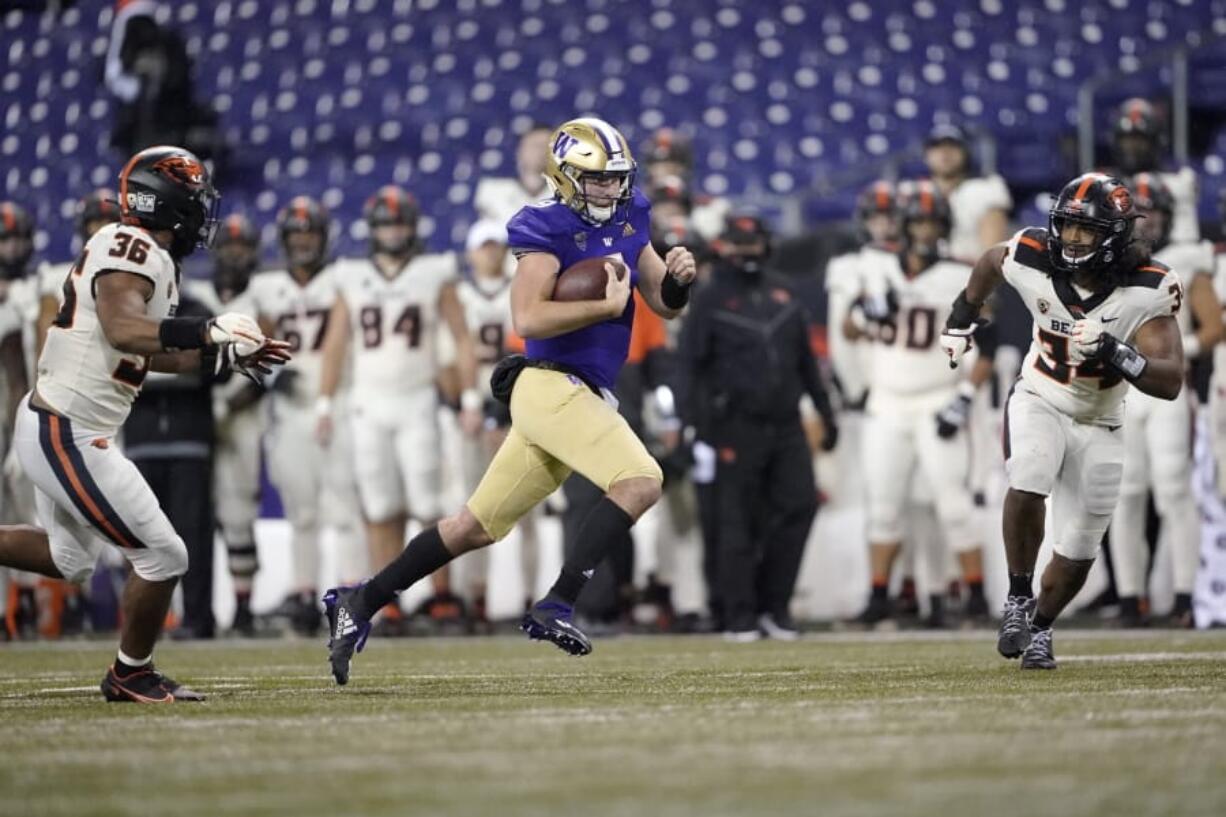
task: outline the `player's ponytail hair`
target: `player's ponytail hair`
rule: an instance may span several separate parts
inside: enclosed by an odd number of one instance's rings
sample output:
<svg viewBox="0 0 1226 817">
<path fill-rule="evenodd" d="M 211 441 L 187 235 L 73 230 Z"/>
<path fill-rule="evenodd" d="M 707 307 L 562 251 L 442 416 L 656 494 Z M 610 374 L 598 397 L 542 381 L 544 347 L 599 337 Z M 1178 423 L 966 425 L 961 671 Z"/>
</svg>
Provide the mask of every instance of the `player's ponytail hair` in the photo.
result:
<svg viewBox="0 0 1226 817">
<path fill-rule="evenodd" d="M 1153 244 L 1145 239 L 1135 238 L 1122 250 L 1119 260 L 1113 265 L 1112 273 L 1123 276 L 1141 267 L 1148 266 L 1152 262 Z"/>
</svg>

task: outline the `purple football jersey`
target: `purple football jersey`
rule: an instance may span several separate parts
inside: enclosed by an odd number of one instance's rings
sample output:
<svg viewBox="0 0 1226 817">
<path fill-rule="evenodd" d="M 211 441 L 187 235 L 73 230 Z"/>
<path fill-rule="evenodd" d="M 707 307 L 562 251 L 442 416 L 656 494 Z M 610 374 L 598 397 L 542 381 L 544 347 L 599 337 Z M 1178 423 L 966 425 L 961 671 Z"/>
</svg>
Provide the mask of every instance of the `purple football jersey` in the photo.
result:
<svg viewBox="0 0 1226 817">
<path fill-rule="evenodd" d="M 628 205 L 618 208 L 613 220 L 597 227 L 585 221 L 561 202 L 549 202 L 523 207 L 508 223 L 509 246 L 517 256 L 534 252 L 544 252 L 558 257 L 561 271 L 586 258 L 614 257 L 625 263 L 631 277 L 631 287 L 638 285 L 638 257 L 650 239 L 650 201 L 636 188 Z M 611 389 L 627 357 L 636 301 L 631 297 L 622 316 L 547 339 L 525 339 L 526 353 L 529 359 L 551 361 L 573 368 L 592 384 Z"/>
</svg>

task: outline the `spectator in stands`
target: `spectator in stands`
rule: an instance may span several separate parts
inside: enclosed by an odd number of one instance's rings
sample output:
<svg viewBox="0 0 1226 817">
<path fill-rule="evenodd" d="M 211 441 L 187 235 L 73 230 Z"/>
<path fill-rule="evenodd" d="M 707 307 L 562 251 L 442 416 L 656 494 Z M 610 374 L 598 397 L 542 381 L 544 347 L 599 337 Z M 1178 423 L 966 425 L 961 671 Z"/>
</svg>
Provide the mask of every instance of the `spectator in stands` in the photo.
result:
<svg viewBox="0 0 1226 817">
<path fill-rule="evenodd" d="M 217 159 L 219 144 L 216 114 L 210 108 L 196 103 L 191 80 L 191 62 L 182 39 L 177 33 L 159 25 L 154 18 L 157 6 L 153 0 L 118 0 L 107 55 L 104 76 L 106 87 L 119 102 L 111 138 L 112 147 L 127 156 L 153 145 L 164 144 L 182 145 L 202 157 Z"/>
<path fill-rule="evenodd" d="M 1008 213 L 1012 206 L 1012 199 L 1003 179 L 999 175 L 973 176 L 972 156 L 969 141 L 961 128 L 950 124 L 934 126 L 925 140 L 924 157 L 930 176 L 950 205 L 953 220 L 949 251 L 952 258 L 972 264 L 990 247 L 1008 238 Z"/>
<path fill-rule="evenodd" d="M 505 225 L 508 220 L 525 205 L 544 198 L 547 194 L 544 172 L 549 148 L 548 139 L 553 130 L 551 126 L 536 122 L 520 136 L 516 154 L 516 178 L 502 177 L 482 179 L 478 184 L 474 196 L 474 205 L 480 218 L 493 220 Z"/>
</svg>

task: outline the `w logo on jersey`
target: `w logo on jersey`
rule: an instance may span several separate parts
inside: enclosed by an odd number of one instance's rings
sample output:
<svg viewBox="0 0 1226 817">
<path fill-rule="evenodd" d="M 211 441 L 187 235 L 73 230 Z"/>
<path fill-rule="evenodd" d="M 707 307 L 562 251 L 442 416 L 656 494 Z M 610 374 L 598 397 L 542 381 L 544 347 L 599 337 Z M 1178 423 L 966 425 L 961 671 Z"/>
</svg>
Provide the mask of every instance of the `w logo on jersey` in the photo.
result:
<svg viewBox="0 0 1226 817">
<path fill-rule="evenodd" d="M 554 156 L 559 160 L 563 159 L 568 150 L 573 146 L 578 143 L 578 139 L 567 133 L 560 133 L 555 143 L 553 149 Z"/>
</svg>

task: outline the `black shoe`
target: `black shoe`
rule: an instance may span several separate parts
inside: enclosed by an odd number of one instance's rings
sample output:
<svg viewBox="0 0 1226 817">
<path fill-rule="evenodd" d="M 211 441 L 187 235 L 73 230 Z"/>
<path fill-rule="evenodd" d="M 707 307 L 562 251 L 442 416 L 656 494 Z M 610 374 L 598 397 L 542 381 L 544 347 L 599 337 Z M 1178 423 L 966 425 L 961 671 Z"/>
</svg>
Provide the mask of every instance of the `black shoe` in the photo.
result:
<svg viewBox="0 0 1226 817">
<path fill-rule="evenodd" d="M 1010 659 L 1017 658 L 1023 654 L 1031 642 L 1030 617 L 1034 610 L 1035 600 L 1031 597 L 1007 596 L 1002 613 L 1002 619 L 998 633 L 998 651 L 1002 656 Z"/>
<path fill-rule="evenodd" d="M 109 668 L 100 686 L 106 700 L 112 702 L 161 703 L 186 702 L 201 702 L 205 700 L 205 696 L 186 687 L 157 671 L 151 664 L 122 676 L 117 673 L 114 664 Z"/>
<path fill-rule="evenodd" d="M 924 618 L 922 622 L 922 626 L 927 629 L 945 629 L 947 626 L 947 622 L 944 609 L 944 599 L 939 595 L 934 594 L 930 595 L 929 608 L 929 612 Z"/>
<path fill-rule="evenodd" d="M 591 653 L 592 647 L 590 640 L 573 622 L 573 608 L 565 603 L 547 600 L 542 600 L 534 605 L 524 616 L 521 622 L 521 629 L 531 640 L 548 640 L 570 655 L 581 656 Z"/>
<path fill-rule="evenodd" d="M 986 598 L 981 594 L 972 593 L 967 601 L 964 611 L 964 615 L 966 619 L 976 622 L 985 622 L 990 618 L 989 610 Z"/>
<path fill-rule="evenodd" d="M 799 639 L 800 633 L 790 616 L 781 614 L 776 616 L 769 613 L 763 613 L 758 620 L 758 628 L 768 639 L 784 641 L 795 641 Z"/>
<path fill-rule="evenodd" d="M 1053 670 L 1058 667 L 1054 656 L 1051 628 L 1037 629 L 1031 628 L 1031 640 L 1022 655 L 1021 669 L 1032 669 Z"/>
<path fill-rule="evenodd" d="M 870 597 L 869 603 L 863 612 L 853 619 L 852 623 L 868 627 L 873 627 L 892 618 L 891 604 L 888 599 L 882 599 L 878 597 Z"/>
<path fill-rule="evenodd" d="M 360 616 L 352 608 L 352 598 L 361 585 L 333 588 L 328 590 L 323 599 L 330 635 L 328 646 L 332 672 L 338 685 L 344 685 L 348 683 L 351 661 L 354 654 L 362 651 L 371 630 L 371 620 Z"/>
<path fill-rule="evenodd" d="M 323 625 L 324 617 L 316 601 L 314 592 L 302 592 L 297 599 L 296 609 L 291 616 L 291 625 L 294 631 L 303 636 L 313 638 L 318 635 Z"/>
<path fill-rule="evenodd" d="M 245 638 L 252 638 L 256 636 L 256 630 L 255 619 L 250 607 L 249 602 L 239 602 L 236 607 L 235 615 L 232 624 L 231 628 L 234 633 Z"/>
<path fill-rule="evenodd" d="M 1149 621 L 1142 611 L 1141 600 L 1136 596 L 1121 596 L 1119 600 L 1119 613 L 1116 625 L 1124 629 L 1140 629 L 1149 627 Z"/>
<path fill-rule="evenodd" d="M 1170 623 L 1172 627 L 1182 629 L 1195 629 L 1195 621 L 1191 594 L 1177 593 L 1175 597 L 1175 602 L 1172 610 Z"/>
</svg>

